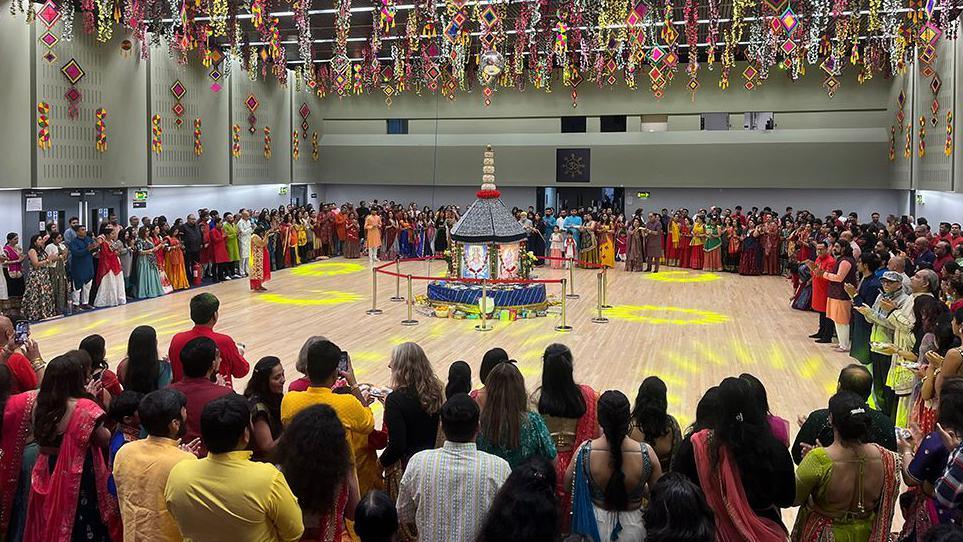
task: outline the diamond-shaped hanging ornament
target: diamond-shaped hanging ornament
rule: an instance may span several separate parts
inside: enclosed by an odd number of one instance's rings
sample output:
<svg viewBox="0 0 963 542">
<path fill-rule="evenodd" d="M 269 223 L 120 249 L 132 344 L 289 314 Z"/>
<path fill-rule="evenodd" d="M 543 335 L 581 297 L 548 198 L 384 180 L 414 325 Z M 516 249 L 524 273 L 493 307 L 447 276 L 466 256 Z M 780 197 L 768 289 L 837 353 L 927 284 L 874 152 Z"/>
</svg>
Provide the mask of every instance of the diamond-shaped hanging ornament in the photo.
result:
<svg viewBox="0 0 963 542">
<path fill-rule="evenodd" d="M 480 21 L 487 27 L 491 27 L 496 24 L 498 20 L 498 16 L 490 3 L 479 15 Z"/>
<path fill-rule="evenodd" d="M 210 87 L 211 91 L 215 93 L 219 92 L 223 88 L 219 83 L 215 82 Z"/>
<path fill-rule="evenodd" d="M 176 127 L 179 128 L 181 127 L 183 123 L 183 119 L 179 118 L 176 118 L 174 122 Z"/>
<path fill-rule="evenodd" d="M 773 17 L 770 21 L 770 26 L 773 32 L 777 32 L 781 30 L 782 30 L 782 23 L 779 17 Z"/>
<path fill-rule="evenodd" d="M 798 24 L 798 19 L 796 15 L 792 10 L 791 6 L 787 6 L 787 7 L 780 17 L 780 21 L 787 34 L 791 34 Z"/>
<path fill-rule="evenodd" d="M 245 105 L 251 113 L 254 113 L 257 109 L 259 105 L 258 99 L 252 94 L 250 94 L 245 101 Z"/>
<path fill-rule="evenodd" d="M 172 94 L 176 100 L 181 100 L 186 93 L 186 88 L 179 80 L 175 80 L 175 81 L 170 88 Z"/>
<path fill-rule="evenodd" d="M 830 75 L 824 81 L 822 85 L 827 94 L 831 98 L 833 98 L 839 87 L 839 82 L 834 76 Z"/>
<path fill-rule="evenodd" d="M 938 94 L 941 88 L 942 84 L 941 79 L 938 74 L 934 74 L 934 75 L 930 83 L 930 89 L 934 95 Z"/>
<path fill-rule="evenodd" d="M 664 62 L 665 66 L 672 68 L 678 64 L 678 56 L 674 53 L 670 51 L 664 58 Z"/>
<path fill-rule="evenodd" d="M 301 123 L 301 126 L 302 130 L 306 132 L 310 127 L 306 120 Z"/>
<path fill-rule="evenodd" d="M 307 119 L 309 116 L 311 112 L 309 107 L 306 103 L 302 103 L 301 107 L 299 109 L 299 114 L 302 118 L 303 119 Z"/>
<path fill-rule="evenodd" d="M 937 56 L 937 52 L 936 48 L 932 45 L 929 44 L 920 51 L 919 56 L 920 61 L 926 64 L 931 64 L 935 61 Z"/>
<path fill-rule="evenodd" d="M 897 99 L 899 107 L 901 108 L 904 106 L 906 99 L 905 91 L 901 90 L 899 94 Z"/>
<path fill-rule="evenodd" d="M 68 81 L 73 85 L 77 84 L 85 76 L 85 72 L 77 62 L 76 60 L 72 58 L 61 69 L 61 71 Z"/>
<path fill-rule="evenodd" d="M 699 88 L 700 84 L 699 80 L 696 78 L 691 78 L 688 83 L 688 85 L 687 85 L 691 92 L 694 92 Z"/>
<path fill-rule="evenodd" d="M 47 0 L 36 13 L 36 17 L 40 20 L 49 28 L 55 25 L 60 18 L 60 14 L 56 3 L 51 0 Z"/>
<path fill-rule="evenodd" d="M 754 79 L 758 73 L 756 69 L 751 65 L 744 70 L 743 75 L 745 79 L 750 80 Z"/>
<path fill-rule="evenodd" d="M 180 102 L 176 102 L 172 107 L 172 111 L 175 116 L 177 117 L 181 117 L 185 112 L 185 107 Z"/>
<path fill-rule="evenodd" d="M 924 63 L 920 69 L 920 75 L 925 78 L 929 78 L 933 77 L 936 73 L 932 66 Z"/>
<path fill-rule="evenodd" d="M 52 50 L 48 50 L 42 57 L 42 59 L 46 61 L 48 64 L 52 64 L 56 61 L 58 57 L 57 56 Z"/>
<path fill-rule="evenodd" d="M 70 102 L 75 103 L 79 101 L 82 97 L 81 92 L 75 87 L 70 87 L 65 94 L 65 98 Z"/>
<path fill-rule="evenodd" d="M 650 59 L 654 63 L 658 63 L 665 56 L 665 52 L 659 47 L 654 47 L 649 54 Z"/>
<path fill-rule="evenodd" d="M 836 62 L 833 56 L 828 56 L 820 65 L 821 69 L 829 76 L 833 76 L 835 72 L 836 66 Z"/>
<path fill-rule="evenodd" d="M 663 75 L 661 71 L 657 66 L 653 66 L 648 73 L 649 76 L 652 81 L 658 81 L 662 79 Z"/>
<path fill-rule="evenodd" d="M 787 55 L 790 55 L 797 47 L 795 43 L 792 39 L 786 39 L 781 46 L 782 51 Z"/>
<path fill-rule="evenodd" d="M 928 20 L 931 19 L 936 6 L 936 0 L 925 0 L 924 7 Z"/>
<path fill-rule="evenodd" d="M 643 2 L 638 2 L 630 11 L 625 21 L 627 26 L 632 27 L 642 23 L 649 7 Z"/>
<path fill-rule="evenodd" d="M 942 34 L 942 30 L 930 21 L 925 25 L 923 27 L 920 32 L 920 36 L 921 40 L 930 45 L 935 45 L 935 44 Z"/>
<path fill-rule="evenodd" d="M 744 86 L 745 86 L 746 90 L 750 91 L 754 89 L 755 87 L 755 83 L 754 85 L 753 81 L 750 80 L 746 82 Z"/>
<path fill-rule="evenodd" d="M 39 41 L 49 48 L 53 48 L 61 39 L 48 30 L 39 38 Z"/>
<path fill-rule="evenodd" d="M 678 36 L 678 32 L 671 26 L 669 26 L 664 28 L 663 36 L 667 44 L 673 44 L 676 40 Z"/>
<path fill-rule="evenodd" d="M 212 80 L 216 81 L 220 80 L 222 76 L 221 72 L 217 66 L 213 66 L 210 72 L 209 71 L 209 76 Z"/>
<path fill-rule="evenodd" d="M 934 116 L 939 112 L 940 106 L 938 99 L 934 98 L 933 102 L 931 104 L 931 111 Z"/>
<path fill-rule="evenodd" d="M 901 109 L 897 111 L 896 118 L 899 124 L 901 127 L 905 119 L 905 115 L 903 110 Z"/>
<path fill-rule="evenodd" d="M 211 49 L 209 55 L 209 59 L 211 60 L 212 66 L 216 66 L 220 64 L 224 57 L 223 53 L 219 49 L 215 47 L 215 48 Z"/>
<path fill-rule="evenodd" d="M 778 14 L 782 12 L 788 0 L 763 0 L 764 4 L 770 8 L 773 12 Z"/>
</svg>

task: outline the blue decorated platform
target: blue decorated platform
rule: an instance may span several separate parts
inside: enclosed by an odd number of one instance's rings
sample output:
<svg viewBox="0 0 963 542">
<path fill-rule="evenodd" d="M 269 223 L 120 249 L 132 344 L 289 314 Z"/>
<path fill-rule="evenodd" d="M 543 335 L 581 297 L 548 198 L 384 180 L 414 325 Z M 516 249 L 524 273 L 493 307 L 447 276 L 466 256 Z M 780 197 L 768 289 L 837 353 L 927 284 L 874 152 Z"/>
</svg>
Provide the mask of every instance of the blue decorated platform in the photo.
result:
<svg viewBox="0 0 963 542">
<path fill-rule="evenodd" d="M 487 289 L 488 297 L 494 299 L 495 309 L 532 308 L 544 308 L 547 304 L 547 297 L 545 285 L 541 283 L 535 284 L 501 284 L 489 285 Z M 465 283 L 454 281 L 437 281 L 428 284 L 427 295 L 429 302 L 436 304 L 456 304 L 477 307 L 478 302 L 482 295 L 482 285 L 475 283 Z"/>
</svg>

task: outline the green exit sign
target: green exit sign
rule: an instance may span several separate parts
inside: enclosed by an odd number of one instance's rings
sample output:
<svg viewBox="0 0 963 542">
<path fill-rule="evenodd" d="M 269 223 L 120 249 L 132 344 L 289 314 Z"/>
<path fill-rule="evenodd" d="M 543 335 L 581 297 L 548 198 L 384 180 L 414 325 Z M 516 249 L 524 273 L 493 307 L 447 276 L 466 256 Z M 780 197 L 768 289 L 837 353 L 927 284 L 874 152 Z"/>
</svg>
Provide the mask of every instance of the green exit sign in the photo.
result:
<svg viewBox="0 0 963 542">
<path fill-rule="evenodd" d="M 652 196 L 650 192 L 637 192 L 636 197 L 639 199 L 648 199 Z"/>
</svg>

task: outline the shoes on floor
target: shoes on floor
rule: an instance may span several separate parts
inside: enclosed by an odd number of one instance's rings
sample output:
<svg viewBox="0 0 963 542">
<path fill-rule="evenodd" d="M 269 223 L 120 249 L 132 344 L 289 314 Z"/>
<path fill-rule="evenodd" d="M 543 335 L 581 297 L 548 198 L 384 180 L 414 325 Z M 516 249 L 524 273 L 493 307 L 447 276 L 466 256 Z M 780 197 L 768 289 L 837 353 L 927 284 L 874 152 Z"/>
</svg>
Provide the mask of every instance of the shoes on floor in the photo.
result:
<svg viewBox="0 0 963 542">
<path fill-rule="evenodd" d="M 814 339 L 818 339 L 820 336 L 819 332 L 807 336 L 810 338 Z"/>
<path fill-rule="evenodd" d="M 816 342 L 814 343 L 824 344 L 828 344 L 832 342 L 832 340 L 830 339 L 818 339 L 814 341 Z"/>
</svg>

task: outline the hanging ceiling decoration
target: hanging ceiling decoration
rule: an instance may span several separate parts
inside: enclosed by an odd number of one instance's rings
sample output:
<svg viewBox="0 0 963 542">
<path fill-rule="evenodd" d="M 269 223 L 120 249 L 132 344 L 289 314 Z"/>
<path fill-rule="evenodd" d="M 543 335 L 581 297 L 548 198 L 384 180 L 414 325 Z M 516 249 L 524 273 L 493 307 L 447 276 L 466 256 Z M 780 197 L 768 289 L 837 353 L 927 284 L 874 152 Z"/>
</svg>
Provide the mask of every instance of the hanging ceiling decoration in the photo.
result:
<svg viewBox="0 0 963 542">
<path fill-rule="evenodd" d="M 236 62 L 252 80 L 274 78 L 284 85 L 292 69 L 298 91 L 342 98 L 369 93 L 384 96 L 387 105 L 401 93 L 440 93 L 451 101 L 468 92 L 489 104 L 498 89 L 550 91 L 564 85 L 576 106 L 579 83 L 647 88 L 659 99 L 669 90 L 681 63 L 686 71 L 677 90 L 692 95 L 712 76 L 723 90 L 729 88 L 731 76 L 744 78 L 732 90 L 755 90 L 778 70 L 794 81 L 805 76 L 808 67 L 814 67 L 828 96 L 838 93 L 844 71 L 853 71 L 858 83 L 904 71 L 916 47 L 922 65 L 932 65 L 940 40 L 956 39 L 960 0 L 618 0 L 340 0 L 324 3 L 313 0 L 90 0 L 58 4 L 50 0 L 36 8 L 24 9 L 22 0 L 14 0 L 12 11 L 44 23 L 39 33 L 47 62 L 55 62 L 57 41 L 72 39 L 76 7 L 84 30 L 104 42 L 117 30 L 139 44 L 141 57 L 148 58 L 152 46 L 165 46 L 170 56 L 181 63 L 199 60 L 209 69 L 212 90 L 218 92 Z M 59 37 L 51 31 L 58 21 L 63 29 Z M 732 73 L 737 61 L 749 65 Z M 942 111 L 934 105 L 933 119 Z"/>
</svg>

